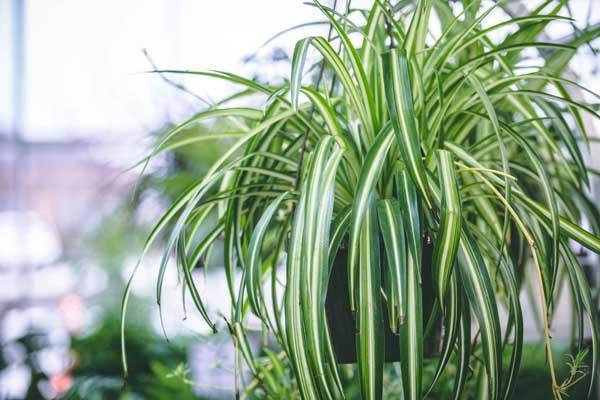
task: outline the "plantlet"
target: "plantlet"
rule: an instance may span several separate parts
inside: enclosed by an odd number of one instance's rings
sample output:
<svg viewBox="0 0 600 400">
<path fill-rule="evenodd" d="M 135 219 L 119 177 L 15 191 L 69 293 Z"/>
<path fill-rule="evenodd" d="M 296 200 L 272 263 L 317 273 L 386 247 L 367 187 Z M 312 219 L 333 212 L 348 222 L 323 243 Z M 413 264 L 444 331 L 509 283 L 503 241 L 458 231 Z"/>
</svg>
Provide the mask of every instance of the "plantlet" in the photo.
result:
<svg viewBox="0 0 600 400">
<path fill-rule="evenodd" d="M 588 367 L 585 363 L 584 360 L 588 353 L 587 349 L 581 350 L 583 351 L 578 352 L 576 356 L 568 355 L 567 356 L 569 360 L 567 364 L 569 368 L 569 375 L 560 385 L 559 390 L 562 395 L 568 396 L 568 390 L 580 381 L 585 378 Z"/>
<path fill-rule="evenodd" d="M 546 2 L 527 14 L 493 22 L 489 16 L 509 3 L 499 3 L 484 9 L 478 1 L 462 1 L 462 12 L 456 16 L 448 2 L 428 0 L 387 3 L 375 0 L 369 9 L 347 7 L 343 14 L 314 1 L 331 28 L 329 37 L 309 37 L 299 41 L 294 50 L 289 82 L 275 87 L 221 71 L 160 71 L 212 77 L 239 84 L 242 92 L 199 113 L 166 133 L 148 157 L 199 141 L 234 137 L 235 141 L 203 176 L 174 202 L 149 236 L 144 254 L 163 230 L 168 230 L 157 282 L 157 304 L 161 303 L 163 276 L 174 252 L 186 289 L 206 323 L 216 330 L 215 316 L 208 313 L 191 273 L 218 240 L 223 242 L 225 271 L 232 308 L 226 320 L 237 349 L 255 379 L 252 388 L 272 399 L 284 391 L 281 367 L 288 365 L 302 399 L 344 398 L 346 369 L 339 369 L 329 323 L 338 316 L 325 312 L 331 274 L 342 247 L 347 250 L 347 305 L 355 320 L 356 373 L 363 399 L 382 398 L 387 322 L 398 343 L 399 370 L 405 399 L 421 399 L 432 389 L 450 362 L 455 370 L 454 398 L 460 399 L 477 351 L 478 374 L 490 399 L 510 399 L 515 389 L 523 344 L 523 319 L 519 295 L 523 281 L 532 276 L 539 298 L 549 374 L 555 399 L 563 397 L 568 388 L 582 379 L 580 357 L 575 358 L 572 376 L 561 385 L 552 361 L 551 326 L 557 290 L 567 279 L 573 297 L 580 348 L 585 317 L 591 328 L 590 394 L 598 371 L 598 320 L 590 286 L 574 251 L 575 242 L 600 254 L 598 209 L 587 193 L 590 174 L 581 151 L 590 147 L 583 116 L 599 117 L 594 107 L 572 98 L 571 89 L 590 92 L 577 83 L 561 76 L 578 47 L 600 35 L 599 27 L 579 31 L 565 44 L 538 39 L 549 24 L 574 22 L 562 14 L 566 2 Z M 278 344 L 283 357 L 268 356 L 267 364 L 254 358 L 246 338 L 249 314 L 255 315 Z M 424 380 L 424 342 L 441 333 L 438 322 L 443 325 L 439 361 L 433 379 Z M 194 137 L 182 136 L 187 127 L 213 119 L 226 123 L 236 130 Z M 259 94 L 264 101 L 260 107 L 228 107 L 229 100 Z M 535 50 L 544 61 L 541 67 L 526 67 L 527 51 Z M 499 307 L 507 308 L 508 322 L 501 328 Z M 515 30 L 499 39 L 491 36 L 508 26 Z M 440 35 L 432 35 L 433 15 L 442 27 Z M 584 218 L 590 221 L 591 232 L 578 225 Z M 503 365 L 503 349 L 510 349 L 510 361 Z M 209 234 L 198 235 L 199 227 L 209 224 Z M 424 312 L 424 301 L 432 302 L 431 311 Z M 129 284 L 124 299 L 124 319 Z M 423 261 L 430 250 L 431 262 Z"/>
</svg>

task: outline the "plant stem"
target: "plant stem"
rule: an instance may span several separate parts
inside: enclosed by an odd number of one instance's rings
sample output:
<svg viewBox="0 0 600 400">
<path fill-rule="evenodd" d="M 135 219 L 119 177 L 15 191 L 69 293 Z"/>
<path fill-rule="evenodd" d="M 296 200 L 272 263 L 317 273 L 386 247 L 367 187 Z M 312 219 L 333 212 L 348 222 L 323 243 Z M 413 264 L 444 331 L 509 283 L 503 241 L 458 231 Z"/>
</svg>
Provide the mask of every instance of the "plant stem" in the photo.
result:
<svg viewBox="0 0 600 400">
<path fill-rule="evenodd" d="M 213 106 L 210 102 L 188 89 L 186 86 L 178 82 L 174 81 L 169 78 L 158 68 L 153 59 L 145 47 L 142 51 L 147 60 L 150 64 L 153 70 L 152 72 L 158 73 L 160 78 L 166 83 L 183 92 L 189 95 L 202 102 L 209 107 Z"/>
<path fill-rule="evenodd" d="M 542 274 L 537 252 L 537 246 L 533 238 L 518 215 L 499 191 L 495 188 L 491 182 L 484 177 L 481 173 L 476 170 L 471 171 L 486 185 L 503 204 L 512 216 L 529 245 L 533 260 L 536 267 L 537 282 L 539 287 L 544 327 L 545 341 L 548 364 L 552 383 L 552 391 L 555 399 L 562 399 L 560 392 L 560 387 L 557 382 L 553 363 L 551 345 L 551 337 L 549 331 L 549 326 L 547 304 L 546 295 L 544 290 Z M 465 168 L 467 167 L 461 164 L 461 167 Z"/>
</svg>

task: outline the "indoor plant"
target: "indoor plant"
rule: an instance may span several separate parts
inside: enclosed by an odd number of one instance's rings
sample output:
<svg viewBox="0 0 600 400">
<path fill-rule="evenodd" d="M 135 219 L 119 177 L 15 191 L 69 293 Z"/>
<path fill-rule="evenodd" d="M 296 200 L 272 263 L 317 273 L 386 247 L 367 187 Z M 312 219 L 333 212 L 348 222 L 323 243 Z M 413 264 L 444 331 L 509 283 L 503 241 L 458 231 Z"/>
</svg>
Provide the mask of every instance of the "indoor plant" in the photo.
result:
<svg viewBox="0 0 600 400">
<path fill-rule="evenodd" d="M 329 329 L 336 316 L 325 313 L 329 276 L 342 246 L 347 248 L 347 303 L 355 318 L 357 369 L 363 398 L 381 398 L 385 343 L 384 314 L 398 341 L 404 398 L 421 399 L 451 361 L 456 367 L 455 398 L 460 398 L 475 353 L 485 391 L 490 398 L 511 398 L 519 368 L 523 339 L 523 324 L 518 293 L 528 270 L 537 285 L 547 354 L 551 355 L 550 325 L 557 288 L 567 278 L 574 297 L 576 321 L 590 320 L 592 344 L 592 365 L 588 380 L 591 393 L 598 366 L 598 339 L 596 311 L 589 284 L 571 246 L 576 242 L 599 254 L 598 211 L 585 192 L 590 180 L 579 145 L 588 141 L 582 114 L 598 117 L 593 107 L 572 99 L 568 88 L 586 89 L 560 76 L 577 48 L 599 35 L 599 28 L 579 32 L 566 44 L 544 42 L 537 39 L 550 23 L 571 23 L 570 19 L 559 15 L 566 4 L 547 1 L 527 15 L 510 17 L 489 27 L 487 19 L 502 3 L 483 10 L 478 1 L 462 1 L 463 11 L 455 16 L 447 2 L 429 0 L 386 3 L 376 0 L 369 10 L 349 8 L 342 14 L 315 2 L 330 25 L 330 36 L 301 39 L 294 49 L 289 83 L 274 87 L 228 73 L 211 71 L 161 71 L 209 76 L 240 84 L 244 90 L 232 98 L 260 94 L 265 100 L 259 108 L 227 107 L 228 98 L 169 131 L 147 158 L 191 142 L 223 138 L 238 138 L 205 175 L 176 200 L 148 238 L 146 251 L 164 228 L 169 228 L 157 284 L 157 301 L 160 306 L 163 275 L 174 252 L 187 289 L 203 318 L 215 330 L 215 317 L 207 313 L 191 272 L 217 241 L 222 239 L 232 312 L 225 318 L 236 345 L 262 391 L 275 398 L 279 387 L 271 369 L 256 362 L 244 338 L 248 312 L 256 315 L 279 344 L 303 399 L 342 397 L 344 390 Z M 423 342 L 439 332 L 434 323 L 440 318 L 444 327 L 438 369 L 432 382 L 423 383 Z M 228 121 L 236 130 L 195 137 L 181 136 L 187 127 L 214 118 Z M 570 380 L 559 379 L 550 356 L 548 368 L 554 396 L 559 399 L 582 373 L 576 370 Z M 545 65 L 527 73 L 521 68 L 525 49 L 537 49 Z M 433 243 L 431 264 L 423 262 L 423 238 Z M 434 13 L 441 25 L 443 33 L 433 38 L 429 29 Z M 509 320 L 501 330 L 498 307 L 503 303 L 508 310 Z M 493 41 L 489 35 L 510 25 L 516 31 Z M 210 233 L 198 238 L 197 231 L 215 217 Z M 306 64 L 309 50 L 323 57 L 311 67 Z M 578 226 L 583 217 L 592 222 L 592 233 Z M 511 352 L 509 365 L 502 364 L 503 349 Z M 310 84 L 304 75 L 314 71 L 316 76 Z M 128 297 L 128 288 L 123 300 L 123 321 Z M 431 285 L 422 285 L 426 274 L 431 275 Z M 423 301 L 434 303 L 425 313 Z M 277 266 L 285 264 L 285 279 Z M 576 326 L 583 337 L 583 321 Z M 472 338 L 471 325 L 479 332 Z M 286 290 L 280 297 L 278 285 Z"/>
</svg>

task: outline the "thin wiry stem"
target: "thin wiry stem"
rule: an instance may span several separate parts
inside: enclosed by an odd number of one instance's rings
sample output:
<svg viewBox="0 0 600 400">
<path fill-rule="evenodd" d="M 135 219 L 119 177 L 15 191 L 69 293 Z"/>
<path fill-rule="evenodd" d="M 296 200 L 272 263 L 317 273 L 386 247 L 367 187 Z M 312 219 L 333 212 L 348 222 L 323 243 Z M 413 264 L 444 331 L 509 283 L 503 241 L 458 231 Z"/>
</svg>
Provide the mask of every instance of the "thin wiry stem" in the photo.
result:
<svg viewBox="0 0 600 400">
<path fill-rule="evenodd" d="M 537 252 L 537 245 L 531 234 L 516 212 L 506 199 L 494 186 L 491 182 L 487 179 L 477 170 L 470 171 L 479 178 L 494 194 L 503 204 L 512 216 L 527 242 L 530 249 L 536 270 L 537 282 L 540 292 L 540 299 L 542 310 L 546 350 L 548 363 L 552 384 L 552 388 L 553 394 L 556 399 L 562 399 L 560 388 L 557 382 L 556 375 L 553 363 L 550 332 L 548 316 L 547 301 L 543 283 L 542 271 Z M 461 164 L 462 169 L 467 167 Z"/>
<path fill-rule="evenodd" d="M 150 55 L 147 49 L 143 48 L 142 51 L 144 55 L 150 64 L 154 72 L 158 73 L 160 77 L 164 82 L 202 102 L 209 107 L 212 107 L 212 104 L 208 101 L 190 90 L 186 86 L 167 77 L 166 74 L 159 69 Z"/>
</svg>

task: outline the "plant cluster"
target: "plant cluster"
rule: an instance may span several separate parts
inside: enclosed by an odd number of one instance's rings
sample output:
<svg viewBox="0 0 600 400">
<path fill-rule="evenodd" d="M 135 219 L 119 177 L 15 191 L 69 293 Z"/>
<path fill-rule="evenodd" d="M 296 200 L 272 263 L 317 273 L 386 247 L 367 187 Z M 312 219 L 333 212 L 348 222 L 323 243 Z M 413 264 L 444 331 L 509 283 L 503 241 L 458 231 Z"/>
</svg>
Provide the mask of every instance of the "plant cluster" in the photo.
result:
<svg viewBox="0 0 600 400">
<path fill-rule="evenodd" d="M 455 370 L 453 398 L 460 399 L 467 380 L 475 369 L 490 399 L 510 398 L 515 390 L 523 347 L 523 319 L 519 295 L 523 283 L 531 276 L 538 292 L 550 380 L 555 398 L 562 398 L 568 388 L 583 379 L 580 356 L 572 361 L 575 371 L 563 383 L 554 370 L 551 345 L 551 327 L 557 291 L 567 280 L 573 300 L 578 346 L 583 347 L 585 318 L 591 330 L 591 364 L 587 375 L 590 394 L 598 371 L 598 322 L 590 285 L 577 257 L 575 242 L 600 254 L 598 209 L 587 193 L 591 178 L 583 154 L 589 143 L 584 117 L 599 118 L 594 106 L 573 98 L 573 90 L 590 91 L 562 75 L 578 48 L 600 35 L 598 27 L 579 31 L 564 44 L 539 39 L 551 24 L 574 24 L 564 13 L 567 1 L 547 1 L 523 15 L 513 15 L 507 1 L 484 8 L 478 0 L 461 0 L 462 11 L 456 16 L 450 2 L 433 0 L 385 2 L 377 0 L 367 9 L 347 7 L 343 13 L 314 1 L 330 28 L 329 37 L 313 36 L 300 40 L 294 49 L 289 82 L 273 86 L 220 71 L 160 71 L 212 77 L 239 84 L 243 90 L 175 127 L 163 136 L 146 161 L 161 153 L 205 140 L 236 139 L 210 169 L 174 202 L 149 236 L 144 251 L 168 228 L 165 249 L 158 276 L 156 299 L 161 304 L 163 278 L 173 253 L 187 292 L 205 321 L 216 331 L 215 317 L 206 310 L 193 273 L 218 241 L 223 243 L 223 260 L 232 308 L 225 319 L 238 350 L 255 379 L 255 386 L 272 399 L 284 390 L 276 378 L 282 364 L 279 357 L 266 364 L 255 359 L 246 339 L 252 313 L 278 344 L 302 399 L 344 397 L 344 373 L 335 358 L 325 307 L 329 277 L 340 246 L 348 247 L 348 303 L 356 321 L 357 374 L 363 399 L 382 398 L 384 361 L 384 313 L 400 345 L 399 377 L 405 399 L 421 399 L 434 387 L 450 362 Z M 433 378 L 424 384 L 424 345 L 437 319 L 444 325 L 439 359 Z M 230 130 L 195 136 L 184 134 L 189 127 L 212 120 L 226 121 Z M 257 95 L 264 99 L 258 107 L 229 106 L 230 102 Z M 423 262 L 423 238 L 430 238 L 433 244 L 432 263 Z M 435 299 L 432 313 L 423 312 L 423 298 Z M 501 327 L 499 307 L 507 309 L 508 321 Z M 505 12 L 503 21 L 489 23 L 494 12 Z M 440 23 L 441 34 L 432 34 L 434 17 Z M 422 284 L 425 272 L 433 277 L 431 285 Z M 590 222 L 590 232 L 579 225 L 584 219 Z M 528 63 L 536 57 L 543 60 L 543 66 Z M 503 364 L 503 350 L 510 352 L 509 362 Z M 513 29 L 498 40 L 497 35 L 508 27 Z M 198 234 L 208 224 L 209 234 Z M 124 297 L 123 320 L 129 292 Z"/>
</svg>

